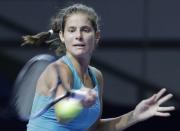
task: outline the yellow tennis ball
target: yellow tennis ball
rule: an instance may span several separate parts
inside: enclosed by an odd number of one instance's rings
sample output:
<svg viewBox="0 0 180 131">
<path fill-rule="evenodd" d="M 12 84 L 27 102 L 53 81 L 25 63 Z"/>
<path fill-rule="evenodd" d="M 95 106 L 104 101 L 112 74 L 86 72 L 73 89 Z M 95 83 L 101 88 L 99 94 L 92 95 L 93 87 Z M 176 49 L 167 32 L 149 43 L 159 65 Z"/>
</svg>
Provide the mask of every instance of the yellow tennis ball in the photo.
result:
<svg viewBox="0 0 180 131">
<path fill-rule="evenodd" d="M 55 111 L 57 118 L 59 121 L 64 123 L 72 121 L 75 117 L 77 117 L 83 108 L 83 107 L 80 101 L 76 99 L 70 98 L 66 99 L 60 101 L 56 104 L 55 105 Z"/>
</svg>

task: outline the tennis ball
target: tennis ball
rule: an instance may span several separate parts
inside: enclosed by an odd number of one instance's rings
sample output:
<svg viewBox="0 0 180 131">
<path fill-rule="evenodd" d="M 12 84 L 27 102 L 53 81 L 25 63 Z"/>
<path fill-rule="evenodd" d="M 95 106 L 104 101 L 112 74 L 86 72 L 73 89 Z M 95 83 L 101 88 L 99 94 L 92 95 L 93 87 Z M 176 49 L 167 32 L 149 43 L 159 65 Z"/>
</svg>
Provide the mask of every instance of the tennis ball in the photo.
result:
<svg viewBox="0 0 180 131">
<path fill-rule="evenodd" d="M 76 117 L 77 117 L 83 108 L 83 107 L 80 101 L 76 99 L 70 98 L 66 98 L 68 99 L 64 99 L 55 104 L 55 111 L 57 118 L 60 122 L 66 123 L 71 121 Z"/>
</svg>

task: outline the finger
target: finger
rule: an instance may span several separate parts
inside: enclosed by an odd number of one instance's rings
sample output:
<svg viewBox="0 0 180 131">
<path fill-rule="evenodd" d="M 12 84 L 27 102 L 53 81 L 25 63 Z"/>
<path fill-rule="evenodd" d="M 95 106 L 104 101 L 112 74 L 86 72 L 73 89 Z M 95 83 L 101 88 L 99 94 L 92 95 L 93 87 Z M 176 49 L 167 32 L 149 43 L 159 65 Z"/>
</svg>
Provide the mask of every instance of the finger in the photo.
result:
<svg viewBox="0 0 180 131">
<path fill-rule="evenodd" d="M 171 94 L 169 94 L 165 96 L 158 100 L 158 105 L 160 105 L 164 103 L 173 97 L 173 95 Z"/>
<path fill-rule="evenodd" d="M 166 91 L 166 89 L 165 88 L 161 89 L 156 95 L 156 97 L 155 101 L 159 100 L 159 99 Z"/>
<path fill-rule="evenodd" d="M 167 113 L 157 112 L 156 111 L 155 116 L 166 117 L 170 116 L 170 113 Z"/>
<path fill-rule="evenodd" d="M 167 107 L 160 107 L 156 110 L 159 112 L 171 111 L 175 110 L 175 107 L 174 106 L 171 106 Z"/>
<path fill-rule="evenodd" d="M 153 104 L 154 103 L 156 98 L 156 94 L 155 94 L 150 97 L 151 98 L 146 99 L 146 103 L 149 104 Z"/>
</svg>

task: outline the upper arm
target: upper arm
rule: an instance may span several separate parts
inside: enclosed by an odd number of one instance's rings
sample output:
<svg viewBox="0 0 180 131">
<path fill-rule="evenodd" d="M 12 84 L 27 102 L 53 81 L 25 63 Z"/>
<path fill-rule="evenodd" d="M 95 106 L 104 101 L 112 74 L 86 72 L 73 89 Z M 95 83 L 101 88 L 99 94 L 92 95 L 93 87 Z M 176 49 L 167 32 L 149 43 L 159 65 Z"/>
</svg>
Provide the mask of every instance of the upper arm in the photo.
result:
<svg viewBox="0 0 180 131">
<path fill-rule="evenodd" d="M 64 93 L 65 90 L 64 89 L 70 90 L 71 88 L 72 79 L 72 75 L 70 70 L 68 66 L 65 64 L 59 61 L 56 61 L 48 66 L 42 74 L 39 79 L 37 83 L 37 87 L 40 92 L 45 95 L 51 95 L 53 91 L 56 91 L 56 96 L 58 96 Z M 60 83 L 57 82 L 61 81 L 60 82 Z"/>
<path fill-rule="evenodd" d="M 55 83 L 57 80 L 56 73 L 53 67 L 53 64 L 49 64 L 51 65 L 48 65 L 44 71 L 42 73 L 39 78 L 37 82 L 36 88 L 38 93 L 40 93 L 40 94 L 49 96 L 51 91 L 55 85 Z"/>
<path fill-rule="evenodd" d="M 60 61 L 55 65 L 57 75 L 61 82 L 59 85 L 56 85 L 57 88 L 56 93 L 56 97 L 60 96 L 66 92 L 66 90 L 71 90 L 72 86 L 72 75 L 71 71 L 68 66 L 64 63 Z"/>
</svg>

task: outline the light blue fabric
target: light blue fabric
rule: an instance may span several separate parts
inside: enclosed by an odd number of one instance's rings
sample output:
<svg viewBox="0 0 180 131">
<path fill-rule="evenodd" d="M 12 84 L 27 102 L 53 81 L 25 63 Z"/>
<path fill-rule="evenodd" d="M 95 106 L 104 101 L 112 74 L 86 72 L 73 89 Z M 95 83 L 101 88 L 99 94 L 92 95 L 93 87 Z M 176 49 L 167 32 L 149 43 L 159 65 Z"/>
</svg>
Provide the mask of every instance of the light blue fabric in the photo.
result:
<svg viewBox="0 0 180 131">
<path fill-rule="evenodd" d="M 35 119 L 30 119 L 28 124 L 27 127 L 27 131 L 84 131 L 90 127 L 98 118 L 100 114 L 100 101 L 98 96 L 97 99 L 94 105 L 89 108 L 84 108 L 78 116 L 70 122 L 68 123 L 61 123 L 57 121 L 54 110 L 54 107 L 51 107 L 49 110 L 39 117 Z M 36 94 L 35 97 L 31 113 L 32 115 L 44 107 L 45 107 L 46 104 L 50 102 L 53 98 L 52 96 L 43 96 Z M 74 80 L 73 81 L 73 85 L 72 89 L 76 90 L 81 88 L 83 85 L 73 65 L 68 57 L 69 56 L 63 56 L 61 59 L 68 65 L 72 72 Z M 99 87 L 95 74 L 94 75 L 90 68 L 88 70 L 95 87 L 92 89 L 98 92 L 96 93 L 99 94 L 98 87 Z"/>
</svg>

